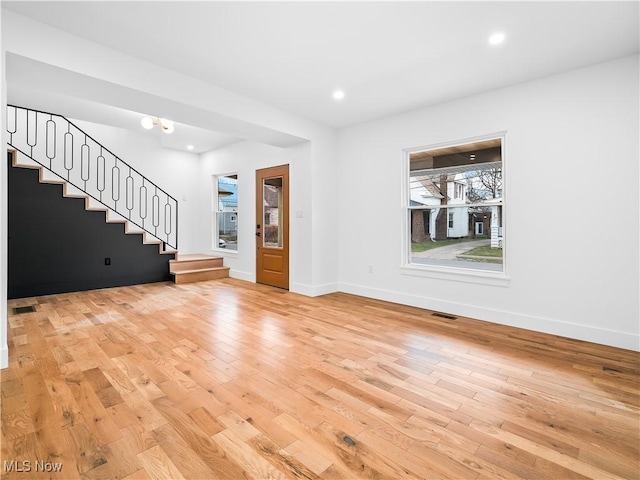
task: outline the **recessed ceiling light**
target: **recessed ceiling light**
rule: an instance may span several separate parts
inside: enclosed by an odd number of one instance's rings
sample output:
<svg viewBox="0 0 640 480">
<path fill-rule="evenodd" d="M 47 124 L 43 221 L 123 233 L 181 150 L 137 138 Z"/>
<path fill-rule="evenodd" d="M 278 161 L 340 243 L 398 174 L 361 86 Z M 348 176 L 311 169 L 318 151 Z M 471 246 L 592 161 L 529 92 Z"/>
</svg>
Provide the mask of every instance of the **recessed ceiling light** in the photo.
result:
<svg viewBox="0 0 640 480">
<path fill-rule="evenodd" d="M 340 90 L 337 90 L 333 92 L 333 98 L 336 100 L 340 100 L 344 99 L 345 95 L 344 91 Z"/>
<path fill-rule="evenodd" d="M 194 146 L 192 145 L 187 145 L 187 149 L 189 150 L 193 150 L 194 148 Z"/>
<path fill-rule="evenodd" d="M 491 45 L 498 45 L 502 43 L 505 39 L 505 34 L 501 32 L 496 32 L 491 35 L 488 40 Z"/>
</svg>

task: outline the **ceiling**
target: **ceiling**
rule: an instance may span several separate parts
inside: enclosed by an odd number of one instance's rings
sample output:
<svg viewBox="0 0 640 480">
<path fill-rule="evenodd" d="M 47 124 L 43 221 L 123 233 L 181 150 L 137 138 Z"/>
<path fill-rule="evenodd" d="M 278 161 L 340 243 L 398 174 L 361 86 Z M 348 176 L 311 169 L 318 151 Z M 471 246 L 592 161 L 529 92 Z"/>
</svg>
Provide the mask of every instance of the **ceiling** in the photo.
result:
<svg viewBox="0 0 640 480">
<path fill-rule="evenodd" d="M 2 2 L 2 7 L 110 48 L 176 71 L 318 123 L 339 128 L 633 54 L 639 53 L 639 2 L 515 2 L 451 1 L 368 2 L 354 1 L 330 2 L 185 2 L 90 2 Z M 503 31 L 507 39 L 499 46 L 488 45 L 488 37 L 495 31 Z M 331 98 L 334 89 L 343 89 L 346 97 L 339 102 Z"/>
</svg>

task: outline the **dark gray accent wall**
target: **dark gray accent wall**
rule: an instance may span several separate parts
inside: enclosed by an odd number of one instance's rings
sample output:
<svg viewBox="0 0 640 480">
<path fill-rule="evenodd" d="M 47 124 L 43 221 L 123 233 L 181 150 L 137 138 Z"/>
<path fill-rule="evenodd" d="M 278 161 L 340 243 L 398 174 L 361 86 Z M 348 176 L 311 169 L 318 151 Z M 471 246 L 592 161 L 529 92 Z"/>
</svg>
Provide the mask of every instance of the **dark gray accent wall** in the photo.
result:
<svg viewBox="0 0 640 480">
<path fill-rule="evenodd" d="M 8 298 L 17 298 L 171 280 L 168 262 L 175 256 L 159 254 L 158 245 L 144 245 L 140 234 L 124 234 L 124 224 L 106 223 L 104 212 L 86 211 L 84 207 L 84 199 L 62 197 L 62 185 L 42 184 L 38 182 L 38 171 L 9 166 L 8 189 Z"/>
</svg>

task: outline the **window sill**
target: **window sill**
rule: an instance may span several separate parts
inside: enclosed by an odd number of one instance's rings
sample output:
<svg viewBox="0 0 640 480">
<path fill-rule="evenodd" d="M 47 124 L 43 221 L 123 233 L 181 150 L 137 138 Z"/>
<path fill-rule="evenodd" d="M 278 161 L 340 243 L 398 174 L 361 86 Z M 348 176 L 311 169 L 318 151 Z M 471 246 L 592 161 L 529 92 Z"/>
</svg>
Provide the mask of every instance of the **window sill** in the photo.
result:
<svg viewBox="0 0 640 480">
<path fill-rule="evenodd" d="M 229 250 L 222 248 L 215 248 L 211 250 L 216 254 L 223 256 L 237 256 L 239 251 L 235 250 Z M 226 255 L 221 255 L 224 254 Z"/>
<path fill-rule="evenodd" d="M 494 286 L 508 287 L 510 283 L 510 277 L 501 272 L 487 272 L 461 268 L 456 268 L 432 266 L 421 266 L 406 264 L 400 267 L 401 274 L 415 276 L 431 278 L 443 280 L 471 283 Z"/>
</svg>

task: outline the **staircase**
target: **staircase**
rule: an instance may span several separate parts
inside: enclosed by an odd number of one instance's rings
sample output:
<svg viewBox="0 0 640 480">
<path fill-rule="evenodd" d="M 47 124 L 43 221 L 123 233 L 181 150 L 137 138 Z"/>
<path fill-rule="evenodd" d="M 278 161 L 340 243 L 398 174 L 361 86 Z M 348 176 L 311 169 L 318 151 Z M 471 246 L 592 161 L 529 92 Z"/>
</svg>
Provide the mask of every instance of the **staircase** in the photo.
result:
<svg viewBox="0 0 640 480">
<path fill-rule="evenodd" d="M 178 229 L 178 201 L 115 155 L 67 119 L 59 115 L 8 105 L 7 110 L 7 131 L 9 135 L 8 147 L 14 152 L 12 166 L 39 170 L 40 183 L 61 184 L 64 197 L 84 199 L 86 211 L 104 211 L 106 223 L 122 223 L 126 234 L 141 234 L 143 244 L 157 244 L 161 255 L 175 255 L 176 260 L 170 260 L 170 272 L 174 277 L 175 283 L 184 283 L 228 277 L 229 268 L 222 265 L 223 258 L 203 255 L 178 255 L 177 247 Z"/>
<path fill-rule="evenodd" d="M 229 277 L 229 267 L 223 266 L 223 258 L 219 257 L 200 254 L 184 254 L 182 255 L 177 255 L 175 260 L 169 260 L 170 272 L 174 277 L 174 283 L 181 284 Z"/>
<path fill-rule="evenodd" d="M 32 159 L 20 154 L 17 152 L 12 155 L 12 167 L 38 170 L 40 183 L 46 184 L 61 185 L 63 197 L 84 199 L 85 206 L 85 210 L 90 211 L 105 212 L 105 223 L 116 223 L 123 224 L 125 234 L 132 235 L 142 235 L 142 244 L 149 245 L 158 245 L 160 254 L 169 255 L 173 255 L 177 254 L 177 250 L 168 248 L 162 240 L 154 237 L 144 230 L 136 226 L 120 215 L 116 213 L 71 184 L 63 179 Z"/>
</svg>

